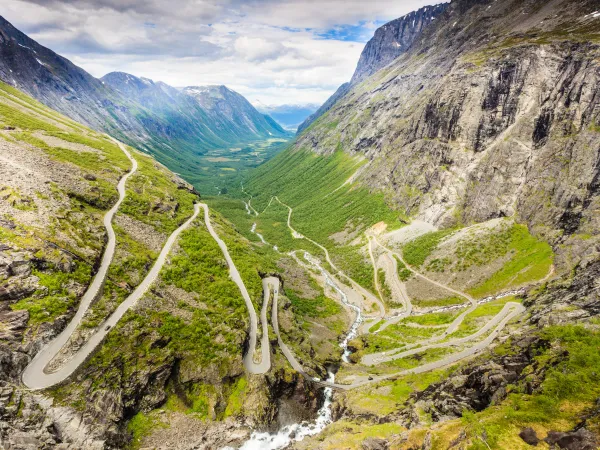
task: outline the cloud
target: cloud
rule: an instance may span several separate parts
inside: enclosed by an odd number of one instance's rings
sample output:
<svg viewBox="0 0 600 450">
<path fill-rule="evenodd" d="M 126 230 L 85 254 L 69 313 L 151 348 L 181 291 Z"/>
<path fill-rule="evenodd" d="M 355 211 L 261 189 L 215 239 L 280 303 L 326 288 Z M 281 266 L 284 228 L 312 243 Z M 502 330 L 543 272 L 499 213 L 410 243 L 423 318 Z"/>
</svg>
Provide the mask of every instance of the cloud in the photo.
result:
<svg viewBox="0 0 600 450">
<path fill-rule="evenodd" d="M 243 36 L 236 39 L 234 43 L 234 47 L 238 55 L 248 61 L 255 62 L 262 62 L 268 60 L 278 59 L 276 58 L 283 56 L 286 51 L 286 47 L 279 42 L 269 41 L 263 38 L 254 38 Z"/>
<path fill-rule="evenodd" d="M 3 0 L 2 15 L 20 29 L 42 44 L 65 56 L 97 77 L 116 70 L 163 81 L 175 86 L 211 84 L 225 84 L 245 95 L 268 104 L 323 102 L 341 84 L 351 77 L 365 42 L 371 37 L 378 25 L 436 1 L 432 0 L 379 0 L 375 2 L 360 0 L 180 0 L 168 2 L 161 0 Z"/>
</svg>

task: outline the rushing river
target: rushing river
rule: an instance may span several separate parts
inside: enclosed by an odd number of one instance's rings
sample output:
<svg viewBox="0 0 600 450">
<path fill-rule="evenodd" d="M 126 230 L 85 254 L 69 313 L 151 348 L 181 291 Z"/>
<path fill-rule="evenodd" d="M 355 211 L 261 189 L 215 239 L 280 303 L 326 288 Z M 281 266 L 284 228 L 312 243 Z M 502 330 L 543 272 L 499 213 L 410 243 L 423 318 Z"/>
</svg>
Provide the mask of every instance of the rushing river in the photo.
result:
<svg viewBox="0 0 600 450">
<path fill-rule="evenodd" d="M 332 420 L 331 406 L 333 393 L 331 388 L 324 388 L 324 400 L 323 404 L 319 410 L 315 421 L 311 423 L 307 422 L 298 423 L 285 426 L 276 433 L 260 432 L 254 431 L 249 440 L 244 443 L 239 450 L 276 450 L 284 448 L 293 442 L 302 441 L 305 437 L 317 434 L 323 430 Z M 330 372 L 326 381 L 334 382 L 334 374 Z"/>
<path fill-rule="evenodd" d="M 301 441 L 306 437 L 315 435 L 321 432 L 326 426 L 332 422 L 332 413 L 331 409 L 333 390 L 328 387 L 324 389 L 324 401 L 314 422 L 305 421 L 285 426 L 275 433 L 254 431 L 249 439 L 238 450 L 278 450 L 286 447 L 293 442 Z M 307 261 L 319 270 L 329 286 L 333 288 L 340 296 L 342 302 L 356 312 L 356 318 L 348 333 L 340 345 L 343 350 L 342 361 L 350 362 L 349 357 L 351 352 L 348 348 L 348 343 L 358 335 L 358 330 L 363 321 L 362 310 L 357 306 L 349 302 L 347 295 L 336 283 L 330 275 L 321 265 L 319 261 L 306 251 L 303 256 Z M 252 227 L 251 232 L 257 235 L 263 243 L 268 245 L 263 236 L 256 232 L 256 222 Z M 330 371 L 326 381 L 333 383 L 335 379 L 334 373 Z M 251 214 L 248 205 L 245 201 L 247 213 Z M 235 450 L 231 447 L 227 447 L 222 450 Z"/>
</svg>

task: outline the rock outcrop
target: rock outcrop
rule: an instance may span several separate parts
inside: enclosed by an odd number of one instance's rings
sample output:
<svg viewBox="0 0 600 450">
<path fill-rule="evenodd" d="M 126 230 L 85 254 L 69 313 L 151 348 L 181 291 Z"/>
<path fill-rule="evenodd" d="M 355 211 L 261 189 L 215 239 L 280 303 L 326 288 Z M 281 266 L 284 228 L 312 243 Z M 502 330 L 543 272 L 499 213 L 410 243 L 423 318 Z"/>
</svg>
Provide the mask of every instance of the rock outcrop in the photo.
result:
<svg viewBox="0 0 600 450">
<path fill-rule="evenodd" d="M 408 50 L 416 39 L 423 31 L 429 25 L 446 9 L 447 3 L 425 7 L 390 22 L 377 29 L 374 36 L 367 44 L 362 52 L 356 69 L 350 82 L 342 84 L 332 96 L 314 113 L 307 118 L 298 128 L 299 135 L 316 120 L 323 115 L 355 85 L 383 68 Z"/>
<path fill-rule="evenodd" d="M 447 4 L 443 3 L 435 6 L 427 6 L 388 23 L 377 29 L 374 36 L 367 44 L 362 52 L 356 69 L 351 80 L 351 84 L 356 84 L 375 73 L 403 54 L 410 48 L 417 37 L 435 20 L 446 10 Z"/>
</svg>

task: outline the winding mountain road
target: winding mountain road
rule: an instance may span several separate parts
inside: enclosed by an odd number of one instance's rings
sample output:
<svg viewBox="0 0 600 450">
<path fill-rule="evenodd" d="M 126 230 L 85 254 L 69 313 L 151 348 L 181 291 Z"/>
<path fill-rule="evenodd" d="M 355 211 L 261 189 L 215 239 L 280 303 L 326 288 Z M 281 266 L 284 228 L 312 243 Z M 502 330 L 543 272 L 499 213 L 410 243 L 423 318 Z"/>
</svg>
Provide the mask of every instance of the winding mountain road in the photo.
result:
<svg viewBox="0 0 600 450">
<path fill-rule="evenodd" d="M 63 381 L 73 373 L 87 358 L 96 348 L 127 311 L 143 296 L 154 282 L 163 266 L 171 249 L 181 232 L 187 228 L 199 214 L 199 205 L 195 203 L 193 215 L 182 225 L 170 235 L 149 272 L 133 293 L 129 295 L 76 353 L 59 369 L 53 372 L 46 372 L 47 366 L 56 356 L 77 328 L 93 301 L 101 295 L 116 248 L 116 238 L 112 223 L 113 217 L 118 210 L 126 195 L 125 186 L 127 179 L 134 174 L 138 167 L 137 162 L 121 143 L 116 142 L 132 163 L 132 168 L 119 182 L 117 188 L 119 195 L 118 202 L 104 215 L 104 224 L 107 231 L 108 239 L 99 270 L 81 299 L 79 307 L 75 315 L 69 324 L 59 335 L 40 350 L 25 369 L 22 375 L 22 382 L 29 388 L 35 390 L 47 388 Z"/>
<path fill-rule="evenodd" d="M 265 374 L 270 368 L 270 347 L 268 333 L 267 311 L 268 305 L 268 298 L 265 291 L 261 315 L 262 328 L 261 351 L 261 361 L 258 363 L 253 359 L 256 352 L 258 320 L 251 298 L 235 264 L 228 251 L 227 245 L 218 235 L 215 231 L 211 223 L 208 204 L 199 204 L 204 210 L 204 216 L 206 225 L 209 232 L 220 248 L 228 264 L 231 279 L 236 283 L 245 301 L 250 317 L 249 343 L 247 352 L 243 359 L 244 365 L 247 371 L 252 374 Z"/>
<path fill-rule="evenodd" d="M 436 361 L 388 375 L 372 377 L 349 384 L 332 383 L 313 379 L 305 371 L 293 353 L 283 340 L 279 331 L 277 302 L 279 287 L 279 280 L 273 277 L 263 280 L 265 300 L 271 295 L 269 290 L 274 289 L 272 312 L 272 322 L 280 349 L 292 367 L 308 379 L 320 385 L 337 389 L 346 390 L 409 374 L 416 374 L 445 367 L 468 357 L 475 355 L 489 346 L 510 321 L 524 312 L 525 308 L 520 303 L 508 302 L 501 311 L 476 332 L 466 337 L 439 342 L 457 331 L 467 315 L 474 311 L 478 305 L 477 301 L 470 295 L 452 288 L 427 277 L 410 266 L 401 255 L 382 245 L 374 234 L 366 233 L 369 240 L 369 254 L 376 272 L 373 242 L 385 250 L 387 259 L 386 272 L 388 276 L 392 273 L 397 277 L 397 263 L 394 256 L 399 259 L 413 275 L 465 299 L 470 303 L 470 307 L 458 316 L 446 329 L 443 333 L 407 346 L 402 350 L 365 355 L 361 362 L 366 365 L 374 365 L 414 355 L 431 349 L 452 347 L 462 345 L 488 334 L 484 339 L 463 350 Z M 306 239 L 322 250 L 331 268 L 363 291 L 362 287 L 336 267 L 331 260 L 328 250 L 318 243 L 304 236 L 292 227 L 291 220 L 293 209 L 274 196 L 270 199 L 269 206 L 274 199 L 288 209 L 287 225 L 293 237 L 299 239 Z M 405 311 L 400 315 L 385 321 L 380 330 L 412 314 L 412 304 L 408 298 L 402 300 Z M 375 298 L 382 308 L 380 317 L 382 321 L 385 313 L 383 302 L 368 292 L 370 297 Z M 317 267 L 327 275 L 324 267 Z M 339 286 L 334 286 L 338 292 L 342 292 Z M 379 283 L 375 274 L 376 285 Z"/>
</svg>

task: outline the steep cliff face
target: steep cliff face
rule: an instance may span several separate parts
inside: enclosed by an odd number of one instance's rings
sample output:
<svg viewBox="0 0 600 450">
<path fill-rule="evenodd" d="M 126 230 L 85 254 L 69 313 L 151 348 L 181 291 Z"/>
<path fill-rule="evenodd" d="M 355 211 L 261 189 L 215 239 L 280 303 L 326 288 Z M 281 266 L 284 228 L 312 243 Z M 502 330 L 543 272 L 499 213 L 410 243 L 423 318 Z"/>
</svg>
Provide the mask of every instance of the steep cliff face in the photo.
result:
<svg viewBox="0 0 600 450">
<path fill-rule="evenodd" d="M 377 29 L 374 36 L 366 45 L 361 55 L 355 72 L 350 83 L 355 84 L 380 70 L 409 49 L 417 37 L 440 15 L 446 10 L 447 4 L 440 4 L 433 6 L 427 6 L 388 23 Z"/>
<path fill-rule="evenodd" d="M 389 201 L 402 211 L 441 226 L 483 221 L 491 218 L 514 215 L 548 237 L 574 243 L 582 233 L 596 235 L 600 227 L 596 211 L 598 203 L 600 98 L 596 95 L 599 82 L 600 22 L 593 2 L 579 1 L 478 2 L 455 1 L 418 40 L 410 51 L 373 76 L 356 85 L 305 133 L 299 137 L 295 148 L 309 148 L 323 155 L 339 151 L 366 156 L 372 163 L 358 176 L 359 183 L 387 193 Z"/>
<path fill-rule="evenodd" d="M 310 126 L 314 121 L 324 114 L 356 84 L 383 68 L 408 50 L 420 34 L 440 15 L 446 10 L 447 3 L 433 6 L 427 6 L 388 23 L 376 30 L 374 37 L 368 42 L 362 52 L 356 69 L 350 82 L 342 84 L 335 93 L 313 114 L 306 119 L 298 128 L 298 134 Z"/>
</svg>

